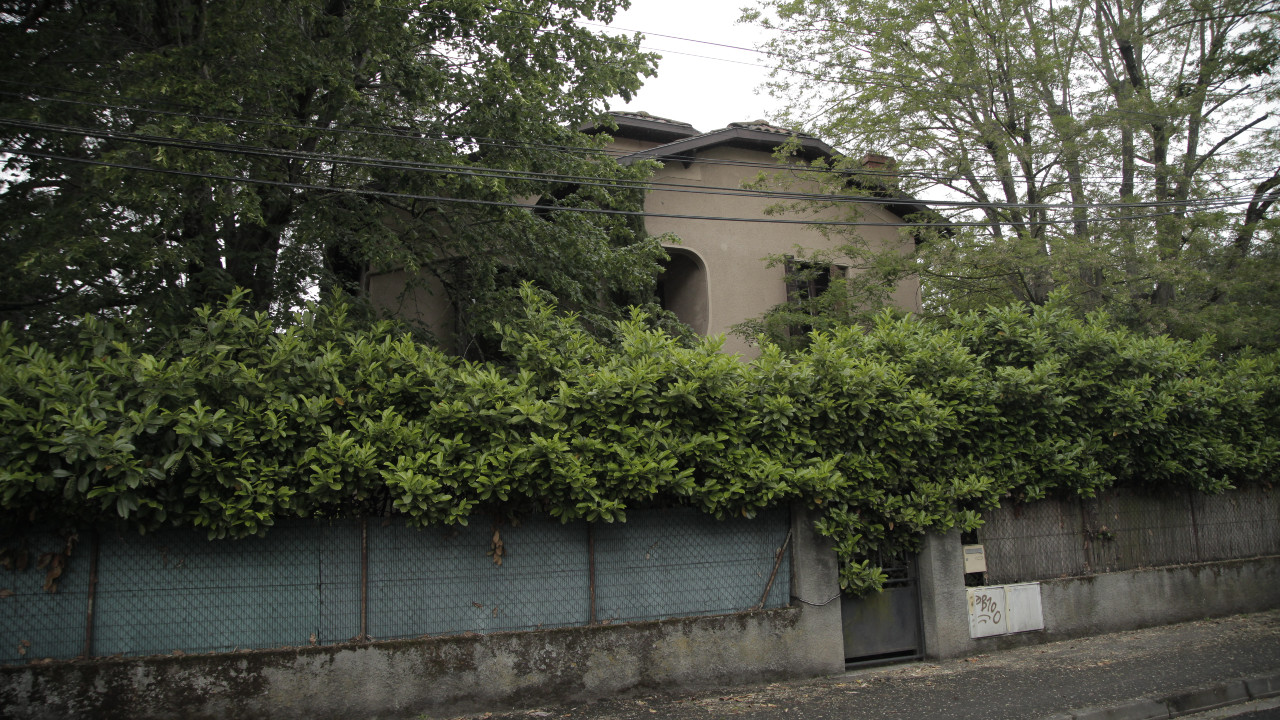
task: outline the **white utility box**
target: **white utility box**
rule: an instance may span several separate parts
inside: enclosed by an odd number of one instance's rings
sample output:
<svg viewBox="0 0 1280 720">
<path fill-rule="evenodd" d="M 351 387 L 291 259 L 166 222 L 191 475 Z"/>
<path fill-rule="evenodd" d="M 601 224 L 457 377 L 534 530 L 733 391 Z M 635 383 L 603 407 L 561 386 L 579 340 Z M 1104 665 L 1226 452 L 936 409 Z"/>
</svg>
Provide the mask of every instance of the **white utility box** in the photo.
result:
<svg viewBox="0 0 1280 720">
<path fill-rule="evenodd" d="M 1040 583 L 1022 583 L 1005 586 L 1006 625 L 1008 633 L 1013 633 L 1045 629 L 1041 601 Z"/>
<path fill-rule="evenodd" d="M 1004 586 L 987 586 L 983 587 L 967 588 L 970 637 L 975 638 L 1007 634 Z"/>
<path fill-rule="evenodd" d="M 1045 629 L 1039 583 L 1021 583 L 1004 586 L 988 586 L 967 588 L 970 637 L 975 638 Z"/>
</svg>

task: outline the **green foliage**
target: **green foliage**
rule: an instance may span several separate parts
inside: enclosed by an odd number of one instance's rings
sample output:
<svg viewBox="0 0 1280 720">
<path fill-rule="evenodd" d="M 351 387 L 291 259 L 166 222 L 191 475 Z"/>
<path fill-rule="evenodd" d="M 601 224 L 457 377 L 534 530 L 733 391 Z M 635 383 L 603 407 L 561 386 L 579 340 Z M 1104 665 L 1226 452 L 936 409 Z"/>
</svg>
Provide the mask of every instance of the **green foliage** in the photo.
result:
<svg viewBox="0 0 1280 720">
<path fill-rule="evenodd" d="M 891 293 L 908 273 L 912 262 L 896 250 L 872 251 L 859 244 L 846 244 L 837 252 L 810 251 L 797 247 L 792 255 L 771 256 L 766 260 L 769 267 L 784 266 L 788 300 L 774 306 L 758 317 L 733 325 L 732 332 L 750 342 L 768 343 L 792 351 L 808 347 L 812 331 L 834 331 L 843 327 L 866 326 L 879 314 L 893 311 Z"/>
<path fill-rule="evenodd" d="M 813 133 L 843 150 L 828 186 L 838 193 L 865 153 L 887 153 L 898 160 L 892 174 L 905 192 L 943 200 L 935 209 L 957 223 L 943 232 L 918 235 L 918 266 L 926 311 L 942 313 L 1021 301 L 1042 304 L 1056 291 L 1082 315 L 1102 308 L 1131 330 L 1193 339 L 1213 331 L 1222 350 L 1277 347 L 1280 304 L 1275 208 L 1280 198 L 1280 135 L 1271 119 L 1280 105 L 1280 32 L 1274 6 L 1261 0 L 1220 0 L 1210 12 L 1193 0 L 1146 3 L 1139 0 L 988 0 L 978 3 L 955 0 L 761 0 L 743 16 L 772 30 L 768 48 L 777 68 L 767 88 L 786 105 L 779 123 Z M 848 246 L 862 247 L 854 232 Z"/>
<path fill-rule="evenodd" d="M 187 322 L 192 308 L 222 299 L 236 287 L 248 288 L 250 306 L 286 316 L 319 288 L 359 293 L 363 270 L 405 270 L 411 279 L 444 295 L 441 305 L 503 311 L 521 281 L 531 281 L 598 324 L 625 317 L 625 307 L 649 294 L 663 251 L 632 219 L 553 211 L 557 207 L 636 209 L 641 199 L 631 183 L 646 176 L 648 167 L 622 168 L 575 128 L 599 118 L 608 97 L 631 96 L 655 60 L 638 49 L 638 39 L 593 32 L 578 20 L 609 21 L 622 0 L 249 0 L 233 3 L 198 0 L 10 2 L 0 14 L 0 142 L 7 147 L 0 176 L 0 319 L 49 336 L 73 337 L 80 315 L 118 316 L 140 308 L 159 326 Z M 489 331 L 491 318 L 467 311 L 450 330 L 464 348 Z M 503 204 L 541 199 L 548 208 L 542 215 Z M 573 177 L 600 178 L 598 186 L 574 186 Z"/>
<path fill-rule="evenodd" d="M 1235 484 L 1270 481 L 1280 466 L 1280 356 L 1219 361 L 1202 344 L 1141 336 L 1049 306 L 952 315 L 944 325 L 881 313 L 866 328 L 816 332 L 801 352 L 767 346 L 752 364 L 721 353 L 714 339 L 691 345 L 654 329 L 640 311 L 617 325 L 617 342 L 609 345 L 557 311 L 547 295 L 523 287 L 524 314 L 496 328 L 508 365 L 460 360 L 413 341 L 394 326 L 356 324 L 341 301 L 314 306 L 285 325 L 245 308 L 243 294 L 216 308 L 205 307 L 161 348 L 129 324 L 86 319 L 76 349 L 58 353 L 22 340 L 7 326 L 0 334 L 0 518 L 9 528 L 48 522 L 117 522 L 143 532 L 169 525 L 202 527 L 212 538 L 265 533 L 278 518 L 390 513 L 418 525 L 464 524 L 477 513 L 545 513 L 567 520 L 623 521 L 631 508 L 680 504 L 726 519 L 800 501 L 822 511 L 816 528 L 832 540 L 842 561 L 841 582 L 851 592 L 875 591 L 884 580 L 881 564 L 916 547 L 923 532 L 979 526 L 981 511 L 1009 498 L 1027 500 L 1058 494 L 1089 496 L 1112 485 L 1218 492 Z"/>
</svg>

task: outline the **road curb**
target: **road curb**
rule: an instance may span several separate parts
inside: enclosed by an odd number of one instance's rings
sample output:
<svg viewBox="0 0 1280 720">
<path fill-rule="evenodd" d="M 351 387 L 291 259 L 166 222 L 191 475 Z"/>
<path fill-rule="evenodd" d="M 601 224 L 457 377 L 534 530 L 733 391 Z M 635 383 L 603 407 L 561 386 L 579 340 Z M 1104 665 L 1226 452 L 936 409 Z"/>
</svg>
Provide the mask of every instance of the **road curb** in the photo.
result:
<svg viewBox="0 0 1280 720">
<path fill-rule="evenodd" d="M 1105 707 L 1089 707 L 1054 716 L 1054 720 L 1149 720 L 1176 718 L 1191 714 L 1267 698 L 1280 696 L 1280 672 L 1230 681 L 1193 690 L 1180 692 L 1157 698 L 1140 698 Z"/>
<path fill-rule="evenodd" d="M 1256 699 L 1259 699 L 1280 696 L 1280 672 L 1272 675 L 1259 676 L 1250 678 L 1244 681 L 1249 694 Z"/>
</svg>

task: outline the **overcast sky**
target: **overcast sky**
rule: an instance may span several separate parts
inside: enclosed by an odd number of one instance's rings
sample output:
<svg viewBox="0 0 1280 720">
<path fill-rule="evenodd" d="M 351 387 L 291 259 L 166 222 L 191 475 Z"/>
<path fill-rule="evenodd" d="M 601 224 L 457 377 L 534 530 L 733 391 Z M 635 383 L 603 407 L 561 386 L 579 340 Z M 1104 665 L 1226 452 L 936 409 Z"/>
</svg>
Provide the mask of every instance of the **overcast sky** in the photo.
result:
<svg viewBox="0 0 1280 720">
<path fill-rule="evenodd" d="M 663 35 L 755 49 L 765 38 L 763 31 L 753 25 L 737 23 L 742 7 L 752 5 L 751 0 L 632 0 L 632 7 L 618 15 L 611 27 L 646 33 L 643 49 L 657 52 L 663 56 L 657 76 L 648 80 L 635 99 L 627 104 L 616 98 L 611 105 L 613 110 L 645 111 L 658 116 L 689 122 L 701 132 L 721 128 L 732 122 L 767 118 L 779 103 L 758 90 L 769 74 L 766 58 L 758 53 L 670 38 Z"/>
</svg>

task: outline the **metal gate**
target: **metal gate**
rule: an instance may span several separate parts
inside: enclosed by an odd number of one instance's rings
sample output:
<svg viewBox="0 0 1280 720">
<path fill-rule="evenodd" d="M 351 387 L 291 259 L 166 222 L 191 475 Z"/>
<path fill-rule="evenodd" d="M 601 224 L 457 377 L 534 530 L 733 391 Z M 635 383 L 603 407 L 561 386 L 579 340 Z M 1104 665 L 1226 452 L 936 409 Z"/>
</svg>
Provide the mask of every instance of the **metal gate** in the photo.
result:
<svg viewBox="0 0 1280 720">
<path fill-rule="evenodd" d="M 841 597 L 844 651 L 847 666 L 916 659 L 922 656 L 920 606 L 915 558 L 911 557 L 884 568 L 889 577 L 882 592 L 862 597 Z"/>
</svg>

